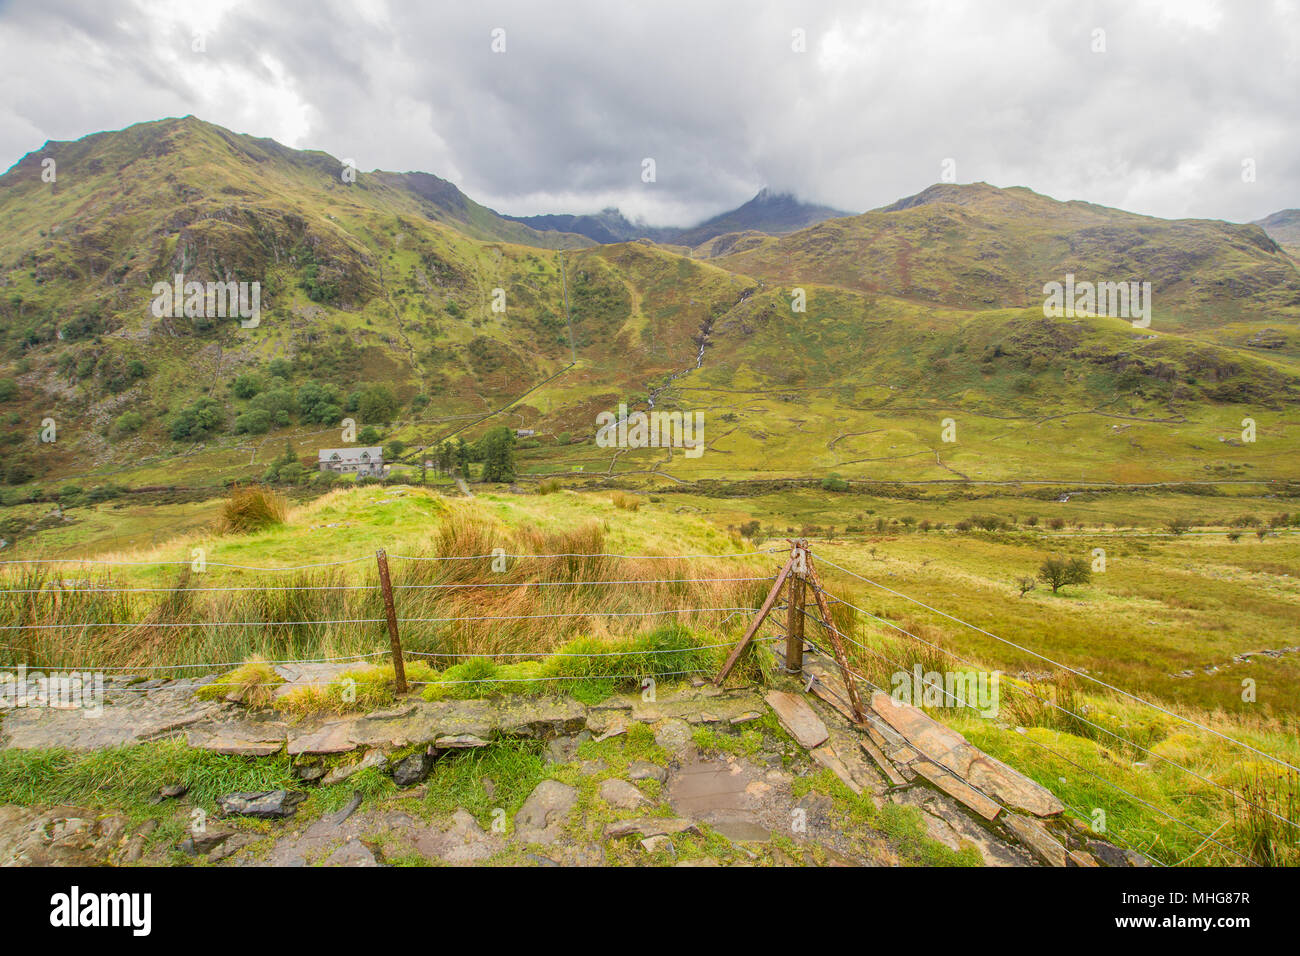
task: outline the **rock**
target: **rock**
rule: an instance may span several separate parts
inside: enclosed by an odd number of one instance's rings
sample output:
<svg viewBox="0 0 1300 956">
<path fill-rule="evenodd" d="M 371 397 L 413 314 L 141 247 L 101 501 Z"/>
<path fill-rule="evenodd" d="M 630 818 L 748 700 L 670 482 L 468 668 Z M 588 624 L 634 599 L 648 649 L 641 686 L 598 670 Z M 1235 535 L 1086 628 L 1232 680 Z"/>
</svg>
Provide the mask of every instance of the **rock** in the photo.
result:
<svg viewBox="0 0 1300 956">
<path fill-rule="evenodd" d="M 600 798 L 611 806 L 621 809 L 634 809 L 649 802 L 643 793 L 631 783 L 622 779 L 612 778 L 602 782 L 599 791 Z"/>
<path fill-rule="evenodd" d="M 666 835 L 657 835 L 640 841 L 642 848 L 647 852 L 652 853 L 660 851 L 664 851 L 675 856 L 675 847 L 670 838 Z"/>
<path fill-rule="evenodd" d="M 694 750 L 694 743 L 690 727 L 687 722 L 679 718 L 671 718 L 663 721 L 655 732 L 655 740 L 657 744 L 676 756 L 680 757 L 688 754 Z"/>
<path fill-rule="evenodd" d="M 174 799 L 184 796 L 188 791 L 188 787 L 181 784 L 172 784 L 161 787 L 158 792 L 158 797 L 162 799 Z"/>
<path fill-rule="evenodd" d="M 217 798 L 218 809 L 225 816 L 237 815 L 265 819 L 278 819 L 291 816 L 307 795 L 299 791 L 289 791 L 282 789 L 268 792 L 240 792 L 228 794 Z"/>
<path fill-rule="evenodd" d="M 816 747 L 811 752 L 811 756 L 816 763 L 832 771 L 855 795 L 863 794 L 863 788 L 854 780 L 847 767 L 831 746 Z"/>
<path fill-rule="evenodd" d="M 1130 849 L 1125 849 L 1124 854 L 1125 858 L 1130 866 L 1137 867 L 1150 867 L 1151 863 L 1146 857 Z"/>
<path fill-rule="evenodd" d="M 225 755 L 264 757 L 277 753 L 284 745 L 283 740 L 275 741 L 257 741 L 220 734 L 216 734 L 191 744 L 198 748 Z"/>
<path fill-rule="evenodd" d="M 577 789 L 554 780 L 545 780 L 540 783 L 529 796 L 514 818 L 516 839 L 522 843 L 550 844 L 559 838 L 564 822 L 577 800 L 578 794 Z"/>
<path fill-rule="evenodd" d="M 605 836 L 609 838 L 617 838 L 630 835 L 638 835 L 645 837 L 674 834 L 686 832 L 699 833 L 697 825 L 693 821 L 683 818 L 645 817 L 620 821 L 607 825 L 604 831 Z"/>
<path fill-rule="evenodd" d="M 137 863 L 142 856 L 149 836 L 159 827 L 158 820 L 150 819 L 143 822 L 133 835 L 128 839 L 122 855 L 123 862 Z"/>
<path fill-rule="evenodd" d="M 387 765 L 387 757 L 380 750 L 368 750 L 360 761 L 349 765 L 335 767 L 328 772 L 322 780 L 322 784 L 327 786 L 344 781 L 362 770 L 374 767 L 382 767 Z"/>
<path fill-rule="evenodd" d="M 473 816 L 463 809 L 457 809 L 452 817 L 450 826 L 445 829 L 430 828 L 417 834 L 414 839 L 415 846 L 422 854 L 455 864 L 478 863 L 486 860 L 504 848 L 504 841 L 496 835 L 485 831 Z"/>
<path fill-rule="evenodd" d="M 1014 835 L 1048 866 L 1063 867 L 1067 865 L 1067 853 L 1065 847 L 1050 834 L 1040 821 L 1012 813 L 1005 816 L 1005 823 Z"/>
<path fill-rule="evenodd" d="M 1124 850 L 1105 841 L 1094 839 L 1087 839 L 1086 844 L 1087 851 L 1107 867 L 1124 867 L 1129 864 Z"/>
<path fill-rule="evenodd" d="M 236 831 L 230 830 L 213 830 L 200 833 L 194 833 L 179 844 L 178 849 L 187 855 L 192 856 L 209 853 L 234 835 Z"/>
<path fill-rule="evenodd" d="M 824 827 L 830 823 L 834 805 L 833 799 L 823 793 L 811 792 L 800 799 L 795 805 L 795 809 L 802 810 L 804 814 L 804 820 L 808 826 Z"/>
<path fill-rule="evenodd" d="M 430 771 L 433 762 L 426 752 L 418 751 L 398 762 L 393 768 L 392 775 L 394 782 L 400 787 L 409 787 L 424 780 Z"/>
<path fill-rule="evenodd" d="M 782 725 L 795 739 L 800 745 L 809 750 L 818 747 L 828 739 L 829 733 L 825 724 L 804 698 L 786 692 L 774 690 L 765 694 L 765 699 L 775 712 Z"/>
<path fill-rule="evenodd" d="M 369 867 L 375 867 L 379 865 L 372 851 L 358 839 L 354 837 L 349 839 L 325 859 L 324 866 Z"/>
<path fill-rule="evenodd" d="M 1078 867 L 1098 867 L 1099 865 L 1095 859 L 1085 851 L 1081 850 L 1069 850 L 1068 855 L 1069 861 Z"/>
<path fill-rule="evenodd" d="M 314 782 L 319 780 L 325 776 L 327 769 L 324 765 L 318 764 L 312 765 L 300 766 L 294 767 L 294 772 L 297 778 L 305 782 Z"/>
<path fill-rule="evenodd" d="M 457 735 L 446 735 L 437 737 L 434 742 L 434 747 L 438 749 L 463 749 L 483 747 L 488 746 L 489 741 L 472 734 L 459 734 Z"/>
<path fill-rule="evenodd" d="M 667 778 L 667 770 L 655 764 L 644 761 L 633 761 L 628 767 L 628 778 L 633 781 L 649 779 L 653 779 L 663 783 Z"/>
</svg>

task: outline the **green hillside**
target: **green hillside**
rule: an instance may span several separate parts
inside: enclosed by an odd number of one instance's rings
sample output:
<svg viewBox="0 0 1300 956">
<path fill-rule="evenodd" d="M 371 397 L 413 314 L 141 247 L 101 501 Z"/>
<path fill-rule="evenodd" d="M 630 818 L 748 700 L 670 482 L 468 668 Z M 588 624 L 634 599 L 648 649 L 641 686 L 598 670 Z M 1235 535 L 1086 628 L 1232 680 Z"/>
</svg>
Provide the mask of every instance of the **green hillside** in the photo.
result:
<svg viewBox="0 0 1300 956">
<path fill-rule="evenodd" d="M 207 487 L 265 476 L 286 448 L 310 471 L 317 449 L 338 444 L 343 417 L 374 429 L 367 441 L 402 441 L 408 463 L 424 458 L 417 450 L 502 425 L 537 432 L 517 449 L 521 477 L 556 474 L 668 484 L 701 479 L 825 478 L 916 481 L 951 480 L 1227 481 L 1296 478 L 1298 437 L 1285 409 L 1300 395 L 1300 272 L 1259 226 L 1154 219 L 1081 203 L 1061 203 L 1023 189 L 942 185 L 866 215 L 831 220 L 783 237 L 721 237 L 701 253 L 643 241 L 597 246 L 574 234 L 542 233 L 498 216 L 432 174 L 364 172 L 345 182 L 340 159 L 239 135 L 190 117 L 149 123 L 33 151 L 0 179 L 0 415 L 5 418 L 4 493 L 12 504 L 64 484 Z M 594 443 L 596 415 L 621 403 L 643 409 L 703 412 L 707 453 L 691 459 L 672 449 L 603 449 Z M 1150 329 L 1112 318 L 1043 318 L 1042 286 L 1069 273 L 1091 280 L 1153 282 L 1154 313 Z M 254 328 L 228 318 L 154 315 L 152 287 L 180 273 L 190 282 L 261 282 L 261 322 Z M 1245 417 L 1256 422 L 1258 441 L 1239 440 Z M 39 441 L 45 420 L 54 419 L 57 441 Z M 806 293 L 806 311 L 791 309 L 796 286 Z M 56 161 L 56 181 L 43 179 L 44 160 Z M 940 435 L 946 418 L 955 422 L 955 442 Z"/>
</svg>

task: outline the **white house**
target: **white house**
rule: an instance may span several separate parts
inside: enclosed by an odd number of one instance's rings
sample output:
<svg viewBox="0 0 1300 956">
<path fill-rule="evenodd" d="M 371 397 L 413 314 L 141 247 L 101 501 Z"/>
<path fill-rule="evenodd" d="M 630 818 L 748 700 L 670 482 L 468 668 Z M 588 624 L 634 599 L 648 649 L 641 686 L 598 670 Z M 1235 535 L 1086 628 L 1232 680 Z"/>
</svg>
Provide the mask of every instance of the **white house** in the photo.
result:
<svg viewBox="0 0 1300 956">
<path fill-rule="evenodd" d="M 318 455 L 318 471 L 331 471 L 342 474 L 352 474 L 382 476 L 384 472 L 382 447 L 352 447 L 333 449 L 320 449 Z"/>
</svg>

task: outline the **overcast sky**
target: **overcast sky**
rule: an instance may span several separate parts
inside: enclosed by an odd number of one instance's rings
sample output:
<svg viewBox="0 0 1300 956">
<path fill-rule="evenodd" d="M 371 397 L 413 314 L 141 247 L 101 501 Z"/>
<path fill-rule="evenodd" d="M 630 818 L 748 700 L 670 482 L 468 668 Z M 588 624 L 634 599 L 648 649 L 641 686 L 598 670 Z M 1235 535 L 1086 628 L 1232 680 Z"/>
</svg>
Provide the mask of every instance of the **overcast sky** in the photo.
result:
<svg viewBox="0 0 1300 956">
<path fill-rule="evenodd" d="M 46 142 L 188 113 L 232 129 L 355 159 L 360 169 L 423 170 L 451 179 L 472 197 L 505 213 L 590 212 L 612 204 L 653 224 L 689 224 L 743 202 L 764 185 L 853 212 L 880 206 L 941 180 L 948 158 L 957 181 L 1023 185 L 1060 199 L 1083 199 L 1149 214 L 1248 220 L 1300 204 L 1300 4 L 1295 0 L 1052 2 L 1043 0 L 823 2 L 482 0 L 419 4 L 397 0 L 205 0 L 195 3 L 154 0 L 0 0 L 0 169 Z M 656 182 L 642 182 L 643 159 L 655 159 Z M 1254 182 L 1243 182 L 1243 161 L 1253 161 Z M 504 52 L 492 50 L 496 29 L 504 30 Z"/>
</svg>

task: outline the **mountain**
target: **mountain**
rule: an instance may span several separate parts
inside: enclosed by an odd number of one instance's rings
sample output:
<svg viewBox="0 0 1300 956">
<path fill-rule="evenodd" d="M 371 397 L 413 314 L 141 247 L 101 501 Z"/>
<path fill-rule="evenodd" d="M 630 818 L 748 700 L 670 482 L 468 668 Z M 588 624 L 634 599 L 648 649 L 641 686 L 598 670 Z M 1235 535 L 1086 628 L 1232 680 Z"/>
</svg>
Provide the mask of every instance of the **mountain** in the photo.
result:
<svg viewBox="0 0 1300 956">
<path fill-rule="evenodd" d="M 1247 321 L 1274 309 L 1293 316 L 1300 305 L 1300 277 L 1295 264 L 1260 226 L 1205 220 L 1163 220 L 1082 202 L 1060 202 L 1022 187 L 1004 189 L 977 182 L 969 185 L 937 184 L 916 195 L 861 215 L 830 220 L 784 237 L 765 240 L 715 260 L 719 265 L 783 283 L 820 283 L 967 309 L 1041 307 L 1044 285 L 1073 273 L 1079 280 L 1152 283 L 1157 328 L 1221 326 L 1232 321 Z"/>
<path fill-rule="evenodd" d="M 794 232 L 832 218 L 844 217 L 851 214 L 828 207 L 804 203 L 790 193 L 774 193 L 765 188 L 749 201 L 736 209 L 712 218 L 693 228 L 678 232 L 673 241 L 678 245 L 695 246 L 725 234 L 755 231 L 779 236 Z"/>
<path fill-rule="evenodd" d="M 559 230 L 580 234 L 602 244 L 645 238 L 664 244 L 694 247 L 729 233 L 759 232 L 774 235 L 783 235 L 831 218 L 850 215 L 829 207 L 804 203 L 790 193 L 773 193 L 765 187 L 745 204 L 690 228 L 654 227 L 628 221 L 616 208 L 608 208 L 595 215 L 547 215 L 506 218 L 538 230 Z"/>
<path fill-rule="evenodd" d="M 1272 238 L 1290 251 L 1293 256 L 1300 255 L 1300 209 L 1290 209 L 1277 212 L 1253 223 L 1259 226 Z"/>
<path fill-rule="evenodd" d="M 542 232 L 559 231 L 577 234 L 602 244 L 644 239 L 665 243 L 672 242 L 678 230 L 671 228 L 661 228 L 631 222 L 616 208 L 611 207 L 594 214 L 575 215 L 565 214 L 554 214 L 519 217 L 508 216 L 503 217 Z"/>
<path fill-rule="evenodd" d="M 520 451 L 521 470 L 649 481 L 820 476 L 933 480 L 1098 476 L 1121 481 L 1283 476 L 1300 471 L 1283 412 L 1300 398 L 1300 274 L 1260 225 L 1164 220 L 982 184 L 939 186 L 864 215 L 832 218 L 781 236 L 751 228 L 720 233 L 690 249 L 638 241 L 597 244 L 579 233 L 543 230 L 498 215 L 429 173 L 361 172 L 349 183 L 337 158 L 235 133 L 186 116 L 36 149 L 0 178 L 0 463 L 0 503 L 33 493 L 34 483 L 208 486 L 261 477 L 290 444 L 304 460 L 339 440 L 345 416 L 416 449 L 501 424 L 537 432 Z M 638 409 L 700 409 L 708 415 L 707 454 L 692 458 L 670 449 L 604 449 L 593 442 L 597 415 L 622 403 Z M 1149 330 L 1112 317 L 1044 317 L 1042 286 L 1070 272 L 1087 279 L 1152 281 L 1155 309 Z M 177 273 L 187 282 L 259 284 L 259 322 L 157 307 Z M 763 195 L 714 226 L 784 228 L 802 205 Z M 1260 445 L 1225 444 L 1246 415 L 1260 422 Z M 962 442 L 938 445 L 938 422 L 959 420 Z"/>
</svg>

